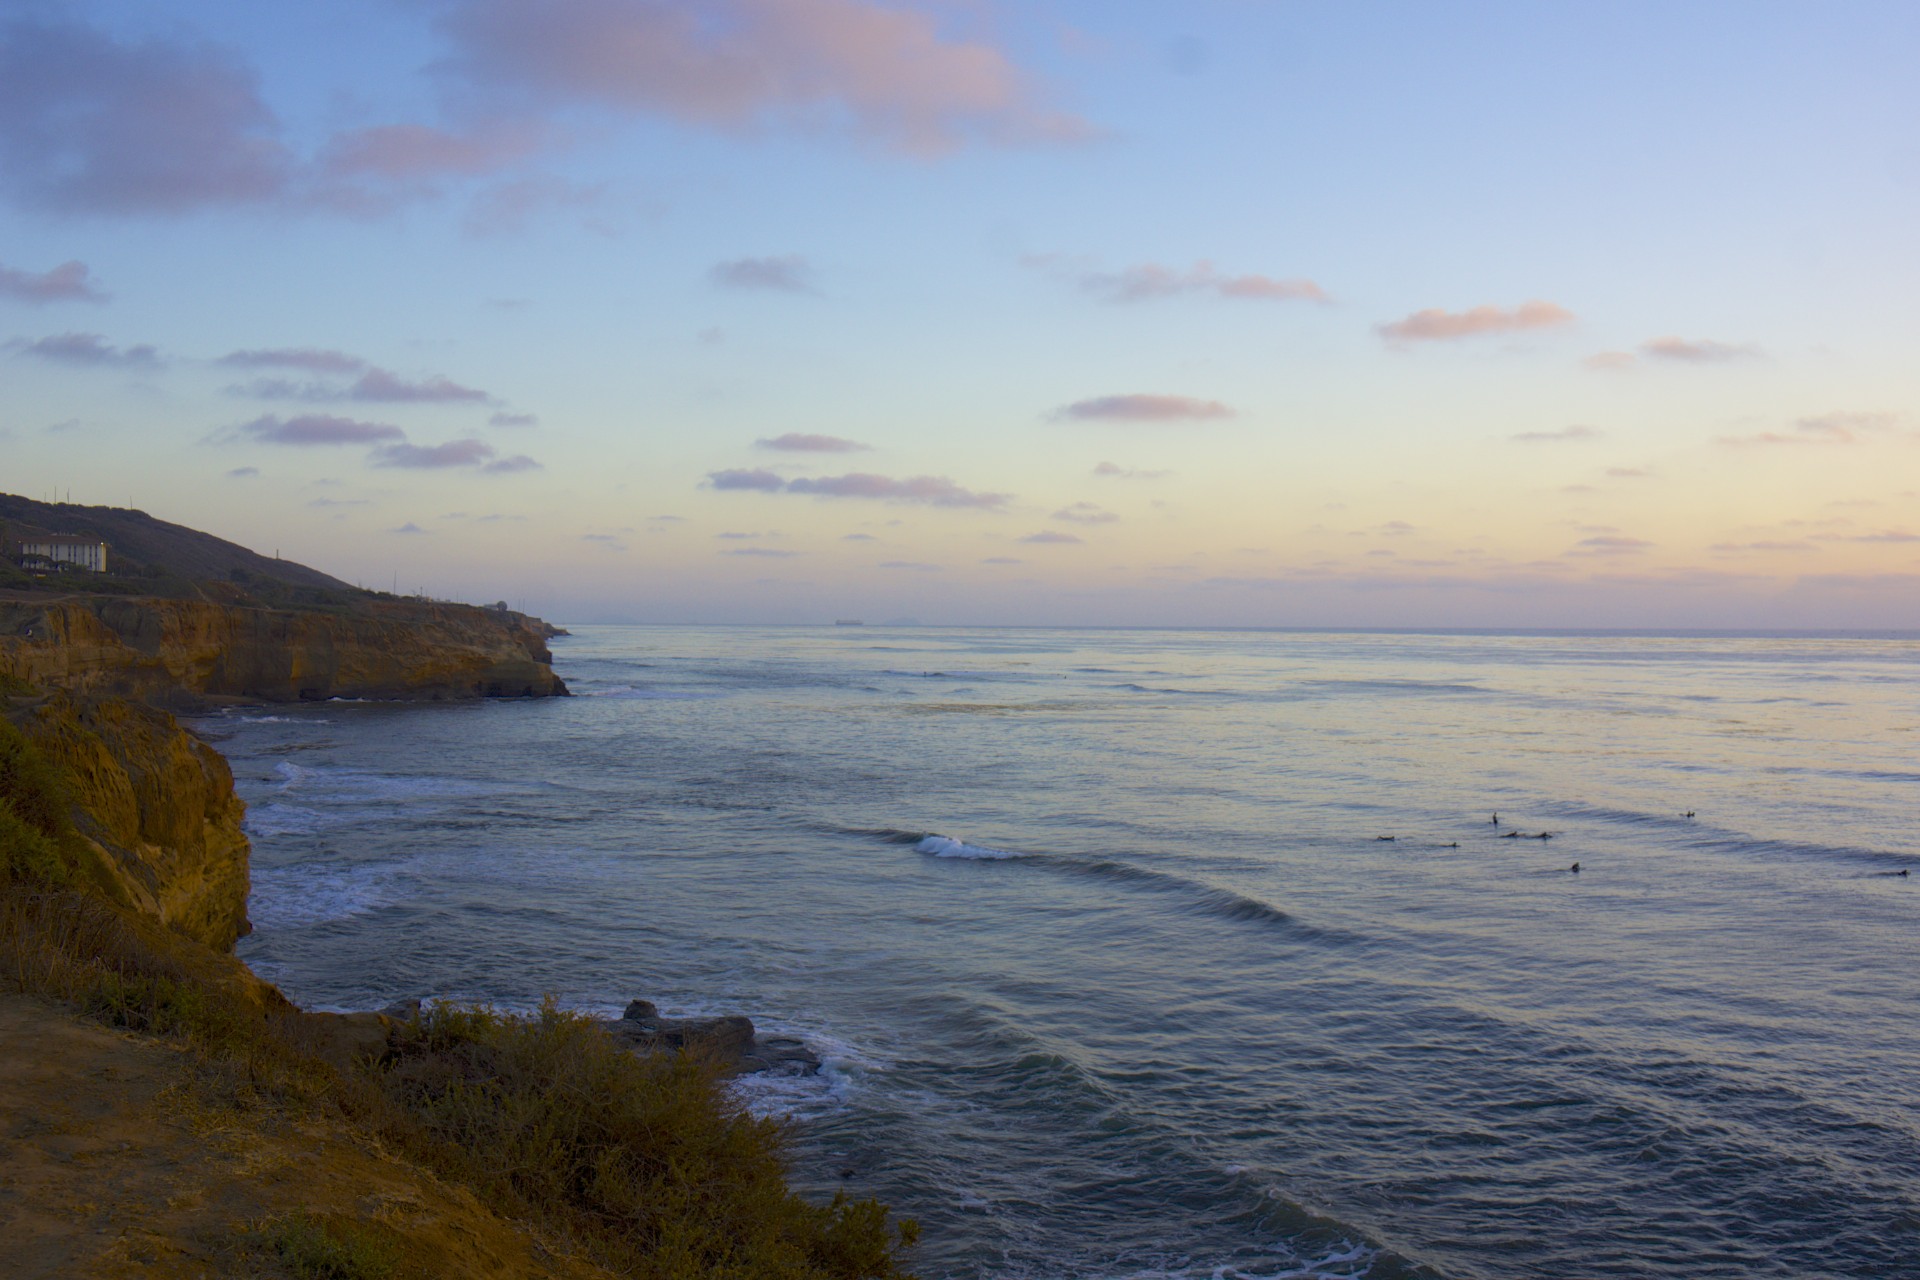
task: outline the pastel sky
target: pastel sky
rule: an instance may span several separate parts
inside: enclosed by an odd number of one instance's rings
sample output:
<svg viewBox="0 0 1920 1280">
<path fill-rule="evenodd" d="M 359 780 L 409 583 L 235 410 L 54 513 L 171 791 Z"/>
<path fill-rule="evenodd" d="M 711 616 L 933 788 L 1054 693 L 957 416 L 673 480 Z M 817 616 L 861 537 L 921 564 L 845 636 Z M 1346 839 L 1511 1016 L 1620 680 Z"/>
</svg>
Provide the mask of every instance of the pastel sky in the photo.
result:
<svg viewBox="0 0 1920 1280">
<path fill-rule="evenodd" d="M 519 604 L 562 620 L 1375 626 L 1920 628 L 1920 5 L 1888 3 L 1148 3 L 1132 0 L 334 0 L 301 6 L 217 0 L 0 2 L 0 490 L 135 507 L 370 585 Z"/>
</svg>

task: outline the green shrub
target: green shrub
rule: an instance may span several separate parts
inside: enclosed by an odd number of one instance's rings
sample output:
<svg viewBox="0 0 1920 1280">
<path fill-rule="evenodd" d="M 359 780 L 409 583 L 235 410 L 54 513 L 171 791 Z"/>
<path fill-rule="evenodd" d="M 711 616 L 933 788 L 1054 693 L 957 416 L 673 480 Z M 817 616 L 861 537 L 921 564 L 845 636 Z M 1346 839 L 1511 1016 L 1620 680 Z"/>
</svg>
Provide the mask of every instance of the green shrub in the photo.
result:
<svg viewBox="0 0 1920 1280">
<path fill-rule="evenodd" d="M 66 787 L 60 771 L 38 752 L 15 725 L 0 718 L 0 885 L 18 882 L 64 884 L 71 876 L 74 836 Z"/>
<path fill-rule="evenodd" d="M 274 1254 L 301 1280 L 387 1280 L 395 1271 L 394 1250 L 383 1240 L 363 1228 L 348 1224 L 330 1224 L 305 1215 L 275 1223 L 266 1232 Z"/>
<path fill-rule="evenodd" d="M 719 1085 L 716 1064 L 688 1054 L 634 1055 L 590 1018 L 560 1010 L 549 1000 L 537 1015 L 525 1019 L 439 1004 L 410 1031 L 378 1079 L 384 1094 L 429 1140 L 415 1151 L 505 1210 L 556 1225 L 608 1265 L 629 1275 L 654 1278 L 762 1277 L 783 1280 L 903 1276 L 897 1256 L 918 1234 L 914 1223 L 890 1228 L 884 1206 L 840 1197 L 826 1207 L 793 1196 L 785 1184 L 781 1126 L 746 1114 Z"/>
</svg>

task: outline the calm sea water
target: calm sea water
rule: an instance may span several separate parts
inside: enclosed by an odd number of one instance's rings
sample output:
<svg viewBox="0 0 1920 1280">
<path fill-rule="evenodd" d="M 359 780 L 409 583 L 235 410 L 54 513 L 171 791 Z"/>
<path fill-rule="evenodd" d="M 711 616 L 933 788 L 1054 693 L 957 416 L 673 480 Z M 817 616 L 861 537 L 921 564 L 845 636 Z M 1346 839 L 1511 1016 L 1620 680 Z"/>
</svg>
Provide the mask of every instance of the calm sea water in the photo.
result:
<svg viewBox="0 0 1920 1280">
<path fill-rule="evenodd" d="M 828 1061 L 819 1078 L 749 1081 L 750 1105 L 796 1116 L 798 1183 L 878 1195 L 926 1225 L 926 1277 L 1920 1277 L 1920 644 L 1910 639 L 1665 638 L 865 628 L 598 628 L 555 643 L 574 700 L 437 707 L 355 704 L 226 713 L 203 724 L 235 764 L 256 847 L 249 962 L 303 1003 L 346 1009 L 428 994 L 528 1006 L 545 994 L 607 1014 L 639 995 L 677 1012 L 735 1011 L 808 1040 Z"/>
</svg>

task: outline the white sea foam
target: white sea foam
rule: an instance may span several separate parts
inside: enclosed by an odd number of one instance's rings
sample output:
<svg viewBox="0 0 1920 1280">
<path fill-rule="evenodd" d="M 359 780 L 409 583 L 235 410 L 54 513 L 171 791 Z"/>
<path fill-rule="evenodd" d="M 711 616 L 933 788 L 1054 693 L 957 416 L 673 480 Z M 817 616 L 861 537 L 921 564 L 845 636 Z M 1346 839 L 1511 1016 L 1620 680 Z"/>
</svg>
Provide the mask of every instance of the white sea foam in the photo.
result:
<svg viewBox="0 0 1920 1280">
<path fill-rule="evenodd" d="M 946 836 L 930 835 L 920 841 L 915 847 L 918 852 L 938 857 L 977 860 L 1001 860 L 1023 858 L 1031 855 L 1024 853 L 972 845 Z"/>
<path fill-rule="evenodd" d="M 400 896 L 398 881 L 405 866 L 390 863 L 357 865 L 301 863 L 293 866 L 255 869 L 248 910 L 252 922 L 263 928 L 294 928 L 357 916 L 397 902 Z"/>
<path fill-rule="evenodd" d="M 252 806 L 247 813 L 244 825 L 249 836 L 255 838 L 311 834 L 323 824 L 324 818 L 316 811 L 289 804 L 265 803 Z"/>
<path fill-rule="evenodd" d="M 756 1117 L 809 1121 L 846 1111 L 866 1075 L 886 1069 L 887 1064 L 832 1036 L 770 1024 L 758 1024 L 759 1035 L 801 1040 L 820 1060 L 820 1070 L 813 1074 L 766 1072 L 737 1076 L 728 1085 L 741 1104 Z"/>
</svg>

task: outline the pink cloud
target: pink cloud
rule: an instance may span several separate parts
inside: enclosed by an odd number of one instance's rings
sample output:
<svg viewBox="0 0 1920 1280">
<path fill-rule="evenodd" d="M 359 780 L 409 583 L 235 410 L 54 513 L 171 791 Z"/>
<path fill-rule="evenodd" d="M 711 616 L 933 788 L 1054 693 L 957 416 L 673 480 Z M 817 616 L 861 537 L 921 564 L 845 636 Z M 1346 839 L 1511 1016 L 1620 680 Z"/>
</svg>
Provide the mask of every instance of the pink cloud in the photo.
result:
<svg viewBox="0 0 1920 1280">
<path fill-rule="evenodd" d="M 496 451 L 489 445 L 477 439 L 468 438 L 449 441 L 434 447 L 403 443 L 386 446 L 376 451 L 373 460 L 377 466 L 422 469 L 437 469 L 480 465 L 492 459 Z"/>
<path fill-rule="evenodd" d="M 1137 393 L 1099 397 L 1068 404 L 1050 415 L 1056 419 L 1130 421 L 1134 422 L 1219 419 L 1234 416 L 1235 410 L 1221 402 L 1176 395 Z"/>
<path fill-rule="evenodd" d="M 1210 293 L 1220 297 L 1243 300 L 1328 302 L 1328 297 L 1319 285 L 1305 278 L 1277 279 L 1259 274 L 1223 275 L 1210 262 L 1202 260 L 1185 270 L 1152 263 L 1137 265 L 1116 273 L 1090 273 L 1081 277 L 1080 286 L 1107 301 L 1120 303 L 1145 301 L 1198 293 Z"/>
<path fill-rule="evenodd" d="M 490 398 L 486 392 L 458 384 L 438 375 L 412 383 L 385 369 L 373 368 L 358 379 L 346 393 L 347 398 L 360 401 L 377 402 L 487 402 Z"/>
<path fill-rule="evenodd" d="M 1721 363 L 1758 357 L 1760 353 L 1758 348 L 1748 345 L 1734 345 L 1711 340 L 1689 340 L 1674 335 L 1650 340 L 1640 345 L 1639 351 L 1647 358 L 1686 363 Z"/>
<path fill-rule="evenodd" d="M 459 0 L 442 21 L 460 54 L 454 69 L 483 95 L 586 103 L 621 111 L 659 113 L 693 124 L 736 129 L 769 122 L 848 129 L 889 148 L 923 156 L 945 153 L 971 140 L 999 143 L 1074 140 L 1091 133 L 1083 121 L 1044 111 L 1026 80 L 1003 52 L 986 43 L 943 38 L 931 16 L 859 0 L 712 0 L 697 7 L 654 0 Z"/>
<path fill-rule="evenodd" d="M 1638 362 L 1632 353 L 1621 351 L 1605 351 L 1589 356 L 1582 362 L 1585 367 L 1596 372 L 1623 372 L 1631 368 Z"/>
<path fill-rule="evenodd" d="M 320 159 L 324 174 L 338 178 L 370 177 L 391 182 L 403 182 L 447 176 L 471 176 L 489 173 L 534 154 L 543 145 L 542 131 L 527 124 L 501 125 L 459 133 L 428 125 L 406 123 L 372 127 L 338 135 L 329 141 Z"/>
<path fill-rule="evenodd" d="M 816 452 L 839 453 L 870 450 L 871 446 L 856 441 L 828 435 L 799 433 L 787 433 L 777 437 L 755 440 L 755 447 L 760 449 L 793 452 Z"/>
<path fill-rule="evenodd" d="M 263 442 L 292 445 L 330 445 L 375 443 L 385 440 L 401 440 L 405 433 L 398 427 L 390 424 L 360 421 L 328 415 L 312 414 L 284 420 L 272 415 L 259 418 L 241 428 L 241 433 Z"/>
<path fill-rule="evenodd" d="M 62 213 L 177 214 L 207 207 L 257 203 L 281 197 L 289 181 L 292 160 L 278 137 L 279 123 L 261 98 L 255 74 L 228 53 L 209 45 L 161 39 L 119 41 L 81 22 L 22 18 L 0 25 L 0 188 L 23 205 Z"/>
<path fill-rule="evenodd" d="M 1399 321 L 1379 326 L 1380 335 L 1392 342 L 1447 341 L 1491 334 L 1516 333 L 1571 324 L 1575 318 L 1572 313 L 1551 302 L 1532 300 L 1511 309 L 1482 305 L 1457 314 L 1438 308 L 1418 311 Z"/>
<path fill-rule="evenodd" d="M 37 273 L 13 268 L 0 267 L 0 296 L 37 304 L 61 301 L 103 302 L 108 297 L 91 282 L 89 267 L 76 260 L 60 264 L 44 272 Z"/>
</svg>

